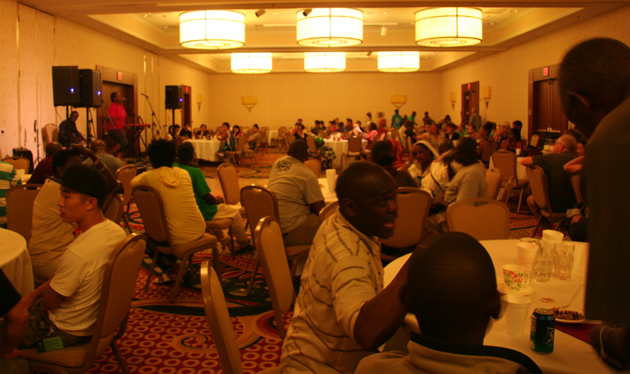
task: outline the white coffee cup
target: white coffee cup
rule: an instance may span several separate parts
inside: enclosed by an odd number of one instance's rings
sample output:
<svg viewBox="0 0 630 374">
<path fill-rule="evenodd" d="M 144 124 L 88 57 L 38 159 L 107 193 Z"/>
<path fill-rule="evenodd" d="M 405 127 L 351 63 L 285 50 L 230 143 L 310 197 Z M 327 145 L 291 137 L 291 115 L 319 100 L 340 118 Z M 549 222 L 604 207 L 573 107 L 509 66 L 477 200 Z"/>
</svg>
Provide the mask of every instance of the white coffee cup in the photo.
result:
<svg viewBox="0 0 630 374">
<path fill-rule="evenodd" d="M 542 234 L 542 238 L 543 240 L 547 240 L 553 242 L 558 242 L 563 240 L 564 236 L 564 234 L 558 231 L 552 230 L 543 230 Z"/>
<path fill-rule="evenodd" d="M 531 302 L 530 298 L 523 296 L 509 294 L 501 296 L 501 308 L 500 317 L 504 320 L 506 327 L 506 331 L 508 335 L 519 336 L 524 334 L 525 326 L 529 315 L 529 309 Z"/>
<path fill-rule="evenodd" d="M 331 193 L 335 192 L 336 182 L 336 170 L 334 169 L 327 169 L 326 171 L 326 175 L 329 193 Z"/>
</svg>

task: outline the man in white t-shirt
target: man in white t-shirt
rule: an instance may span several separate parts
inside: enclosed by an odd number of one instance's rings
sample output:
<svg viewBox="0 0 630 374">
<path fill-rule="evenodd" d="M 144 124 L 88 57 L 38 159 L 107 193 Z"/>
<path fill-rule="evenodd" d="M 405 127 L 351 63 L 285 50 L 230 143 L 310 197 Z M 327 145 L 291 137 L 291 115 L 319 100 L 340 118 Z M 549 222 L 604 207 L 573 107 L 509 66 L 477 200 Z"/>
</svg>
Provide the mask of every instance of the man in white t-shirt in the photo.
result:
<svg viewBox="0 0 630 374">
<path fill-rule="evenodd" d="M 287 155 L 276 160 L 272 167 L 268 188 L 276 194 L 278 200 L 279 220 L 284 239 L 284 245 L 290 246 L 311 244 L 320 224 L 318 216 L 319 211 L 324 207 L 324 198 L 316 176 L 304 163 L 308 156 L 308 146 L 305 141 L 297 140 L 290 145 Z"/>
<path fill-rule="evenodd" d="M 61 197 L 58 202 L 60 214 L 64 222 L 76 223 L 82 233 L 69 245 L 61 257 L 58 268 L 53 278 L 25 297 L 25 301 L 31 315 L 30 323 L 25 336 L 20 344 L 20 348 L 34 348 L 38 341 L 46 338 L 60 337 L 64 347 L 84 344 L 90 341 L 93 326 L 96 321 L 101 293 L 104 269 L 112 252 L 125 238 L 125 232 L 120 226 L 104 217 L 101 208 L 108 191 L 108 181 L 95 167 L 81 164 L 69 166 L 61 179 L 55 181 L 61 185 Z"/>
</svg>

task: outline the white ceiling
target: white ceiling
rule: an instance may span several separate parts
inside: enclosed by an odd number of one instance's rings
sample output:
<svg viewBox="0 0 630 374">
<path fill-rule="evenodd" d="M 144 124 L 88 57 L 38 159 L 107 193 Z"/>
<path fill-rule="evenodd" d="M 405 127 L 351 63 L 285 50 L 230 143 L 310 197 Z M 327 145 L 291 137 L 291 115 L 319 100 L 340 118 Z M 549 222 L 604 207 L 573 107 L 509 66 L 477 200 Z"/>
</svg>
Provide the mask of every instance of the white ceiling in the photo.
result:
<svg viewBox="0 0 630 374">
<path fill-rule="evenodd" d="M 420 3 L 408 1 L 386 2 L 375 0 L 337 2 L 333 1 L 312 1 L 268 3 L 260 0 L 251 0 L 246 3 L 228 0 L 220 1 L 135 0 L 134 4 L 119 0 L 23 0 L 24 4 L 95 29 L 158 54 L 163 55 L 210 72 L 230 73 L 230 52 L 273 52 L 273 72 L 303 72 L 303 53 L 307 51 L 323 51 L 318 48 L 303 47 L 296 42 L 296 13 L 306 8 L 327 7 L 351 7 L 363 10 L 364 40 L 360 45 L 333 50 L 347 52 L 347 71 L 377 71 L 376 52 L 397 50 L 421 51 L 421 71 L 441 71 L 508 48 L 569 25 L 629 4 L 623 0 L 601 1 L 544 0 L 540 1 L 456 1 L 438 0 Z M 415 41 L 414 15 L 416 11 L 435 6 L 467 6 L 480 8 L 483 12 L 483 42 L 475 46 L 436 49 L 416 46 Z M 216 51 L 186 49 L 179 45 L 179 16 L 182 12 L 203 9 L 231 9 L 245 14 L 246 34 L 245 46 L 237 49 Z M 257 18 L 255 14 L 258 9 L 265 9 L 265 14 Z M 382 26 L 387 28 L 386 34 L 381 36 Z"/>
</svg>

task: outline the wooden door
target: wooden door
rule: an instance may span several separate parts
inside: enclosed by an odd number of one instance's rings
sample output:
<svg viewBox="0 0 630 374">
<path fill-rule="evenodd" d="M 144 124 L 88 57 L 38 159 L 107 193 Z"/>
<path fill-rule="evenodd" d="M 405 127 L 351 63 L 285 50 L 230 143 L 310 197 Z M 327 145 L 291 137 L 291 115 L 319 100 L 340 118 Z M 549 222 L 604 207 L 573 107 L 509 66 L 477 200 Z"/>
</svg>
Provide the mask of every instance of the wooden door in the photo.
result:
<svg viewBox="0 0 630 374">
<path fill-rule="evenodd" d="M 462 99 L 461 110 L 461 124 L 467 125 L 472 114 L 472 108 L 476 108 L 478 114 L 479 112 L 479 83 L 477 80 L 476 82 L 466 83 L 461 86 L 461 95 Z"/>
<path fill-rule="evenodd" d="M 547 136 L 555 138 L 567 131 L 568 127 L 568 120 L 562 109 L 559 92 L 558 76 L 559 64 L 547 67 L 529 70 L 529 114 L 528 139 L 536 132 L 543 138 Z"/>
</svg>

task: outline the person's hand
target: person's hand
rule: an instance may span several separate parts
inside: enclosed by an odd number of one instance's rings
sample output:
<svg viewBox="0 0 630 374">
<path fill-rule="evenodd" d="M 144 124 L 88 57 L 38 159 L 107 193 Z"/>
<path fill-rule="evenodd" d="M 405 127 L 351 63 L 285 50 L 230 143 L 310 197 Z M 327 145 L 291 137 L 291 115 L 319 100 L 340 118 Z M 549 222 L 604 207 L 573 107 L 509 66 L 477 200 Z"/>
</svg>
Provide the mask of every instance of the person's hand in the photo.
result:
<svg viewBox="0 0 630 374">
<path fill-rule="evenodd" d="M 223 197 L 216 197 L 217 202 L 220 204 L 226 203 L 225 202 L 225 201 Z"/>
<path fill-rule="evenodd" d="M 11 360 L 12 359 L 14 359 L 18 357 L 24 357 L 24 353 L 19 350 L 16 347 L 11 353 L 4 355 L 0 355 L 0 357 Z"/>
</svg>

